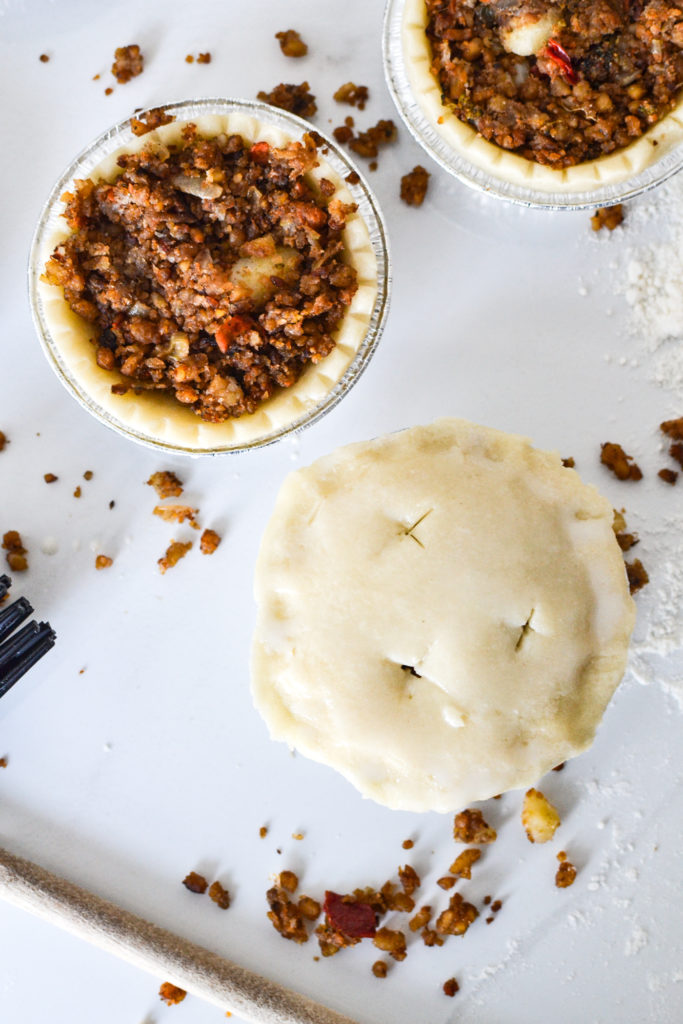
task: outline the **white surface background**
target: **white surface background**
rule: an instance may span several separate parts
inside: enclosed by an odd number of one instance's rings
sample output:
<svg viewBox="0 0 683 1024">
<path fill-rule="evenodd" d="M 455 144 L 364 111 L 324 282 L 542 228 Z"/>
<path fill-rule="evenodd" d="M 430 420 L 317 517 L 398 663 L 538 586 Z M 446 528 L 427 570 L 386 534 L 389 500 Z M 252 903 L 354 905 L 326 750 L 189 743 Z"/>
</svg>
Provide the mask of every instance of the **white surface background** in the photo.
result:
<svg viewBox="0 0 683 1024">
<path fill-rule="evenodd" d="M 419 162 L 429 163 L 403 130 L 371 179 L 388 221 L 394 264 L 393 304 L 384 337 L 366 375 L 338 409 L 296 440 L 245 456 L 202 461 L 166 460 L 111 433 L 83 412 L 54 378 L 34 335 L 26 300 L 25 263 L 32 230 L 50 186 L 71 158 L 98 133 L 140 106 L 205 95 L 251 96 L 280 82 L 308 79 L 319 101 L 318 126 L 328 130 L 350 112 L 330 96 L 347 79 L 370 85 L 371 103 L 356 119 L 361 128 L 395 115 L 381 74 L 381 3 L 178 2 L 5 2 L 0 9 L 0 80 L 3 98 L 0 383 L 0 425 L 12 442 L 0 456 L 0 532 L 19 528 L 30 551 L 30 570 L 15 582 L 60 634 L 57 648 L 0 704 L 0 745 L 10 764 L 0 775 L 0 844 L 234 959 L 295 987 L 367 1024 L 403 1024 L 681 1021 L 683 1014 L 681 940 L 681 711 L 668 691 L 627 678 L 609 709 L 592 750 L 540 784 L 564 819 L 553 843 L 530 847 L 519 824 L 520 794 L 510 793 L 485 809 L 500 835 L 461 890 L 478 904 L 487 892 L 505 904 L 490 928 L 481 917 L 463 939 L 451 938 L 442 949 L 426 949 L 418 939 L 384 982 L 369 974 L 377 953 L 368 943 L 316 963 L 317 944 L 298 947 L 279 938 L 266 918 L 264 895 L 274 871 L 290 866 L 310 894 L 382 883 L 408 860 L 424 877 L 419 901 L 443 907 L 448 897 L 435 885 L 455 856 L 450 817 L 391 812 L 361 799 L 342 778 L 271 743 L 248 698 L 248 648 L 254 613 L 250 583 L 259 538 L 285 473 L 340 444 L 452 413 L 531 436 L 535 443 L 574 456 L 581 474 L 627 511 L 653 584 L 639 596 L 641 639 L 668 586 L 665 537 L 680 524 L 681 485 L 670 489 L 655 477 L 663 464 L 656 424 L 683 412 L 674 395 L 650 383 L 642 339 L 628 336 L 624 303 L 614 295 L 611 267 L 634 239 L 627 225 L 607 238 L 591 235 L 588 215 L 535 213 L 476 196 L 435 167 L 425 206 L 412 210 L 398 201 L 399 177 Z M 156 998 L 159 982 L 4 904 L 0 908 L 0 1019 L 8 1024 L 160 1024 L 169 1020 L 206 1024 L 224 1019 L 220 1010 L 192 999 L 168 1009 Z M 176 531 L 151 515 L 156 496 L 143 482 L 158 468 L 173 468 L 186 483 L 185 496 L 225 538 L 212 559 L 195 551 L 163 578 L 155 563 Z M 636 485 L 621 484 L 598 465 L 599 443 L 614 439 L 638 457 L 647 479 Z M 147 57 L 143 76 L 105 96 L 114 47 L 137 41 Z M 182 888 L 180 881 L 191 868 L 221 879 L 235 895 L 227 914 Z M 299 28 L 311 49 L 301 62 L 284 59 L 272 34 L 290 27 Z M 564 847 L 580 871 L 573 889 L 554 889 L 555 853 Z M 454 1001 L 442 995 L 441 984 L 454 974 L 462 986 Z M 210 66 L 186 65 L 184 55 L 209 49 Z M 115 558 L 108 572 L 94 572 L 95 551 Z M 663 664 L 668 678 L 681 678 L 676 653 Z M 407 836 L 416 840 L 409 855 L 400 846 Z"/>
</svg>

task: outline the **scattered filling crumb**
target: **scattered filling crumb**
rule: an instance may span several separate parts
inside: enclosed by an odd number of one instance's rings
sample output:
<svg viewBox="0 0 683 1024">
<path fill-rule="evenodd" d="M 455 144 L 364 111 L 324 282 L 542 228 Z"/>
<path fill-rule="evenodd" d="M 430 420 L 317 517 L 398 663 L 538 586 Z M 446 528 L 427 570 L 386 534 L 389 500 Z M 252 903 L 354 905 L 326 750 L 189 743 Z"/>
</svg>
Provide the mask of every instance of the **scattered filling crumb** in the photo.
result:
<svg viewBox="0 0 683 1024">
<path fill-rule="evenodd" d="M 206 878 L 202 875 L 192 870 L 183 880 L 183 885 L 190 891 L 197 894 L 202 894 L 206 892 L 208 885 Z"/>
<path fill-rule="evenodd" d="M 216 879 L 209 888 L 208 893 L 211 900 L 220 908 L 224 910 L 230 908 L 231 898 L 229 891 Z"/>
<path fill-rule="evenodd" d="M 459 990 L 459 984 L 455 978 L 451 978 L 444 982 L 443 987 L 443 991 L 445 995 L 450 997 L 454 997 Z"/>
<path fill-rule="evenodd" d="M 633 595 L 649 583 L 649 576 L 640 559 L 635 559 L 632 563 L 626 562 L 626 570 L 631 594 Z"/>
<path fill-rule="evenodd" d="M 39 57 L 40 62 L 45 63 L 49 62 L 50 58 L 48 54 L 42 53 Z"/>
<path fill-rule="evenodd" d="M 20 533 L 15 530 L 11 530 L 3 534 L 2 547 L 6 552 L 6 561 L 11 570 L 15 572 L 22 572 L 28 569 L 27 549 L 23 545 Z"/>
<path fill-rule="evenodd" d="M 163 575 L 169 569 L 175 566 L 179 560 L 185 557 L 188 552 L 192 547 L 192 542 L 185 543 L 172 540 L 163 557 L 158 560 L 160 571 Z"/>
<path fill-rule="evenodd" d="M 455 841 L 468 844 L 474 843 L 482 845 L 494 842 L 497 837 L 496 831 L 487 824 L 481 811 L 476 809 L 467 809 L 455 815 L 453 833 Z"/>
<path fill-rule="evenodd" d="M 9 440 L 4 432 L 0 430 L 0 451 L 4 450 L 5 446 L 9 443 Z"/>
<path fill-rule="evenodd" d="M 400 192 L 400 197 L 402 201 L 411 206 L 421 206 L 425 198 L 428 187 L 430 175 L 428 171 L 421 165 L 416 165 L 413 170 L 401 177 Z"/>
<path fill-rule="evenodd" d="M 561 851 L 556 855 L 559 863 L 555 877 L 555 885 L 559 888 L 565 888 L 571 886 L 575 880 L 577 873 L 575 866 L 567 859 L 567 855 L 565 851 Z"/>
<path fill-rule="evenodd" d="M 368 87 L 350 82 L 341 85 L 333 95 L 334 100 L 339 103 L 347 104 L 363 111 L 369 98 L 369 92 Z"/>
<path fill-rule="evenodd" d="M 386 962 L 381 960 L 376 960 L 373 964 L 371 969 L 374 976 L 378 978 L 383 979 L 387 977 L 388 970 L 388 966 Z"/>
<path fill-rule="evenodd" d="M 404 960 L 407 954 L 406 937 L 401 930 L 382 927 L 377 930 L 373 937 L 373 942 L 376 947 L 384 952 L 388 953 L 392 958 L 398 961 Z"/>
<path fill-rule="evenodd" d="M 200 550 L 202 554 L 209 555 L 213 554 L 221 542 L 221 537 L 215 530 L 208 528 L 203 531 L 203 532 L 200 538 Z"/>
<path fill-rule="evenodd" d="M 477 909 L 470 903 L 465 900 L 460 892 L 456 892 L 450 899 L 448 908 L 439 915 L 436 922 L 436 930 L 439 935 L 464 935 L 471 925 L 479 915 Z"/>
<path fill-rule="evenodd" d="M 473 865 L 481 856 L 481 851 L 475 847 L 462 851 L 449 868 L 450 873 L 458 878 L 471 879 L 471 869 Z"/>
<path fill-rule="evenodd" d="M 199 509 L 193 508 L 189 506 L 178 504 L 171 504 L 163 506 L 158 505 L 154 509 L 152 513 L 165 521 L 181 523 L 187 522 L 193 528 L 198 530 L 200 528 L 195 517 L 199 514 Z"/>
<path fill-rule="evenodd" d="M 156 490 L 158 497 L 162 500 L 169 497 L 179 497 L 183 492 L 183 484 L 173 471 L 157 471 L 148 479 L 147 484 L 151 486 Z"/>
<path fill-rule="evenodd" d="M 638 465 L 634 462 L 633 457 L 627 454 L 619 444 L 608 442 L 601 445 L 601 454 L 600 459 L 601 463 L 611 470 L 618 479 L 637 481 L 641 480 L 643 475 Z"/>
<path fill-rule="evenodd" d="M 640 542 L 637 534 L 627 532 L 627 526 L 623 508 L 621 511 L 614 510 L 614 514 L 613 529 L 619 546 L 624 553 L 633 547 Z"/>
<path fill-rule="evenodd" d="M 292 58 L 300 58 L 304 56 L 308 53 L 308 45 L 301 39 L 300 35 L 296 30 L 288 29 L 288 30 L 277 32 L 274 37 L 278 39 L 281 51 L 286 56 Z"/>
<path fill-rule="evenodd" d="M 678 473 L 670 468 L 663 468 L 658 471 L 658 477 L 670 485 L 675 485 L 678 477 Z"/>
<path fill-rule="evenodd" d="M 550 840 L 560 824 L 560 818 L 556 809 L 541 792 L 531 787 L 525 794 L 522 811 L 522 824 L 531 843 L 544 843 Z"/>
<path fill-rule="evenodd" d="M 57 481 L 59 477 L 51 472 L 44 474 L 44 481 L 49 484 Z"/>
<path fill-rule="evenodd" d="M 260 91 L 256 94 L 258 99 L 273 106 L 283 109 L 303 118 L 311 118 L 317 111 L 315 96 L 311 93 L 309 83 L 305 81 L 298 85 L 294 84 L 280 83 L 273 88 L 270 92 Z"/>
<path fill-rule="evenodd" d="M 593 231 L 598 231 L 605 227 L 611 232 L 622 223 L 624 219 L 624 209 L 622 204 L 616 204 L 615 206 L 603 207 L 595 211 L 591 218 L 591 226 Z"/>
<path fill-rule="evenodd" d="M 102 570 L 110 567 L 113 563 L 113 559 L 107 555 L 101 554 L 97 554 L 95 561 L 95 566 L 96 570 Z"/>
<path fill-rule="evenodd" d="M 127 46 L 116 48 L 114 56 L 114 62 L 111 69 L 112 73 L 119 84 L 125 84 L 133 78 L 138 76 L 143 72 L 144 59 L 138 44 L 132 44 Z"/>
<path fill-rule="evenodd" d="M 185 990 L 168 982 L 163 982 L 159 990 L 159 995 L 162 1001 L 169 1005 L 174 1005 L 183 1001 L 188 993 Z"/>
</svg>

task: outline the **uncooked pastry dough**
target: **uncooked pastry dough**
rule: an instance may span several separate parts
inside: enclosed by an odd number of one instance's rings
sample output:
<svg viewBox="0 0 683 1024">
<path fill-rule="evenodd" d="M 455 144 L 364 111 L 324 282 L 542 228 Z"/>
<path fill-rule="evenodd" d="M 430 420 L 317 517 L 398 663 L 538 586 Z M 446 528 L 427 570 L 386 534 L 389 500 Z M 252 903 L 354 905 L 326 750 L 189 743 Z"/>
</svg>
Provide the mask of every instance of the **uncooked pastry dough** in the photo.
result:
<svg viewBox="0 0 683 1024">
<path fill-rule="evenodd" d="M 450 811 L 509 789 L 533 785 L 544 772 L 587 747 L 623 672 L 635 614 L 621 554 L 612 529 L 613 511 L 608 501 L 562 464 L 557 454 L 535 450 L 525 439 L 455 419 L 444 420 L 338 450 L 286 478 L 264 536 L 256 570 L 258 617 L 252 656 L 252 695 L 273 736 L 340 771 L 365 795 L 396 809 Z"/>
<path fill-rule="evenodd" d="M 406 72 L 415 98 L 425 116 L 432 126 L 461 157 L 495 177 L 522 187 L 548 192 L 574 193 L 592 190 L 632 178 L 660 159 L 683 140 L 683 97 L 670 113 L 632 144 L 609 155 L 564 169 L 553 169 L 506 150 L 484 139 L 473 127 L 463 122 L 442 102 L 440 86 L 430 69 L 432 58 L 431 48 L 425 30 L 428 22 L 425 0 L 405 0 L 402 27 L 402 41 Z"/>
<path fill-rule="evenodd" d="M 335 349 L 318 364 L 308 366 L 295 386 L 280 390 L 252 414 L 218 423 L 208 423 L 167 394 L 153 391 L 112 395 L 111 384 L 123 379 L 117 371 L 105 371 L 96 364 L 95 347 L 90 341 L 96 330 L 69 308 L 60 289 L 41 280 L 37 288 L 51 338 L 58 355 L 58 365 L 67 378 L 71 378 L 90 409 L 119 429 L 131 432 L 140 439 L 188 452 L 217 451 L 255 442 L 296 421 L 317 405 L 338 383 L 354 359 L 366 335 L 377 294 L 377 266 L 367 226 L 359 213 L 349 215 L 343 237 L 348 261 L 356 268 L 359 286 L 336 337 Z M 203 115 L 190 118 L 203 136 L 238 133 L 251 142 L 263 140 L 282 148 L 293 138 L 276 126 L 243 113 Z M 134 152 L 157 141 L 165 145 L 180 142 L 182 129 L 189 120 L 179 120 L 131 140 L 87 173 L 88 178 L 114 180 L 121 172 L 116 161 L 121 152 Z M 59 203 L 44 234 L 42 249 L 37 253 L 38 266 L 43 268 L 55 247 L 69 235 L 69 227 L 60 215 L 65 205 Z M 321 155 L 319 165 L 310 173 L 317 181 L 323 176 L 337 185 L 334 196 L 349 204 L 354 200 L 343 180 Z"/>
</svg>

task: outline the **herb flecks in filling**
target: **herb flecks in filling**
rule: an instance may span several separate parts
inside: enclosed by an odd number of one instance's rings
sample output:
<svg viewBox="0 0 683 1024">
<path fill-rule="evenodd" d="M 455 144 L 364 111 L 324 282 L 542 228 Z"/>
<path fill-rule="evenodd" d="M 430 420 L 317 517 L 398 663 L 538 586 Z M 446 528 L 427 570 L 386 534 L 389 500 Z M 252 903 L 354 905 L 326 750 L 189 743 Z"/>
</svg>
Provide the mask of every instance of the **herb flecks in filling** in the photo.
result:
<svg viewBox="0 0 683 1024">
<path fill-rule="evenodd" d="M 334 185 L 323 178 L 317 186 L 307 175 L 318 163 L 315 141 L 309 136 L 278 149 L 263 141 L 251 144 L 238 135 L 202 138 L 194 124 L 188 124 L 179 144 L 166 146 L 155 141 L 139 152 L 119 156 L 120 175 L 114 182 L 82 180 L 64 198 L 71 235 L 56 248 L 46 266 L 45 280 L 61 288 L 72 311 L 96 326 L 96 356 L 99 366 L 122 375 L 113 392 L 163 390 L 210 423 L 253 412 L 279 388 L 293 386 L 307 365 L 321 361 L 335 347 L 334 337 L 358 287 L 354 268 L 346 263 L 342 232 L 355 206 L 336 198 Z"/>
<path fill-rule="evenodd" d="M 597 158 L 629 145 L 671 110 L 683 83 L 683 7 L 679 0 L 574 0 L 554 5 L 538 0 L 513 3 L 454 0 L 426 0 L 428 19 L 427 33 L 433 53 L 432 71 L 441 86 L 444 102 L 461 120 L 470 124 L 488 141 L 531 160 L 559 169 Z"/>
</svg>

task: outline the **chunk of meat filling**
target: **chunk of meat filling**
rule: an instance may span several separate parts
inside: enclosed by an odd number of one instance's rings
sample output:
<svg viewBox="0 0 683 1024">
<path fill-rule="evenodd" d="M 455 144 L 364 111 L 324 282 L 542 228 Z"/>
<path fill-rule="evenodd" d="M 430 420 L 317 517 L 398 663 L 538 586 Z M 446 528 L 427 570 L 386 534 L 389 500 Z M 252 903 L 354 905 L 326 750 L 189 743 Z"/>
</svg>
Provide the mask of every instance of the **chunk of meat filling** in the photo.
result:
<svg viewBox="0 0 683 1024">
<path fill-rule="evenodd" d="M 308 363 L 317 363 L 333 349 L 336 335 L 357 288 L 356 271 L 346 261 L 342 232 L 356 205 L 342 203 L 328 186 L 319 189 L 307 175 L 318 164 L 316 144 L 310 136 L 279 149 L 264 142 L 248 143 L 239 135 L 203 139 L 192 124 L 185 126 L 180 144 L 165 147 L 156 140 L 139 152 L 120 156 L 121 175 L 113 182 L 79 181 L 65 197 L 67 221 L 73 233 L 55 249 L 46 267 L 45 280 L 61 288 L 72 310 L 98 328 L 95 357 L 100 368 L 121 375 L 112 388 L 118 395 L 130 389 L 164 391 L 210 423 L 253 412 L 279 388 L 293 386 Z"/>
</svg>

